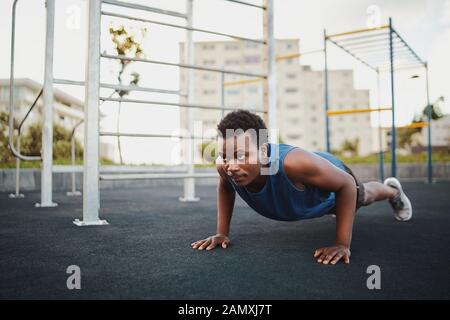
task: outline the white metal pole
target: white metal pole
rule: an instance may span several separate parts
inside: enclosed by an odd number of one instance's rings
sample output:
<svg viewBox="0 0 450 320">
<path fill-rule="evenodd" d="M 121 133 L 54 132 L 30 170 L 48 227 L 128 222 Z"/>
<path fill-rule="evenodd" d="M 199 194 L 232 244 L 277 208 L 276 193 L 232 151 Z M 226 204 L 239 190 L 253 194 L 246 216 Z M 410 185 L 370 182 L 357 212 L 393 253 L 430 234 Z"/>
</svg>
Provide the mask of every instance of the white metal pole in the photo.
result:
<svg viewBox="0 0 450 320">
<path fill-rule="evenodd" d="M 266 54 L 265 56 L 267 60 L 266 62 L 267 80 L 264 86 L 264 107 L 268 113 L 266 117 L 268 128 L 270 131 L 269 141 L 272 143 L 278 143 L 277 111 L 277 100 L 276 59 L 275 54 L 276 44 L 274 36 L 274 23 L 273 19 L 274 15 L 274 7 L 273 0 L 264 0 L 264 5 L 266 8 L 263 15 L 264 39 L 267 44 L 265 50 Z"/>
<path fill-rule="evenodd" d="M 185 158 L 187 161 L 186 165 L 188 169 L 187 172 L 191 177 L 194 173 L 194 163 L 195 143 L 194 139 L 185 139 Z M 186 178 L 184 181 L 184 195 L 178 200 L 188 202 L 198 201 L 200 199 L 195 196 L 195 178 Z M 195 65 L 195 58 L 194 45 L 192 36 L 193 32 L 190 30 L 186 30 L 186 60 L 188 65 Z M 188 68 L 187 73 L 187 84 L 188 104 L 194 104 L 194 70 Z M 186 0 L 186 23 L 187 27 L 192 28 L 193 26 L 193 0 Z M 193 122 L 194 120 L 192 108 L 188 108 L 186 112 L 185 123 L 185 127 L 192 136 L 193 133 Z"/>
<path fill-rule="evenodd" d="M 87 35 L 88 41 L 85 85 L 85 140 L 83 182 L 83 221 L 77 219 L 73 222 L 78 226 L 101 225 L 107 224 L 107 221 L 99 219 L 99 209 L 100 205 L 99 198 L 99 98 L 100 76 L 100 37 L 101 15 L 101 0 L 90 0 L 88 3 L 88 22 Z"/>
<path fill-rule="evenodd" d="M 35 205 L 39 207 L 53 207 L 58 205 L 52 201 L 52 178 L 53 144 L 53 105 L 54 101 L 53 92 L 53 58 L 54 34 L 55 0 L 47 0 L 46 3 L 47 16 L 46 21 L 46 37 L 45 60 L 44 79 L 43 102 L 43 115 L 42 138 L 42 159 L 41 182 L 41 202 Z"/>
<path fill-rule="evenodd" d="M 9 198 L 24 198 L 24 194 L 20 193 L 20 163 L 21 161 L 19 157 L 16 157 L 16 166 L 15 185 L 15 193 L 13 193 L 9 194 Z M 17 147 L 17 152 L 20 154 L 21 151 L 20 130 L 18 130 Z"/>
<path fill-rule="evenodd" d="M 75 170 L 76 162 L 76 147 L 74 131 L 72 132 L 71 143 L 71 161 L 72 165 L 71 182 L 71 191 L 67 192 L 67 196 L 80 196 L 81 192 L 77 190 L 76 189 L 76 174 Z M 72 129 L 75 130 L 75 129 L 76 128 Z"/>
<path fill-rule="evenodd" d="M 225 74 L 223 71 L 221 74 L 221 79 L 220 81 L 221 85 L 220 90 L 221 88 L 221 102 L 220 104 L 222 108 L 221 113 L 221 117 L 222 119 L 225 115 Z"/>
</svg>

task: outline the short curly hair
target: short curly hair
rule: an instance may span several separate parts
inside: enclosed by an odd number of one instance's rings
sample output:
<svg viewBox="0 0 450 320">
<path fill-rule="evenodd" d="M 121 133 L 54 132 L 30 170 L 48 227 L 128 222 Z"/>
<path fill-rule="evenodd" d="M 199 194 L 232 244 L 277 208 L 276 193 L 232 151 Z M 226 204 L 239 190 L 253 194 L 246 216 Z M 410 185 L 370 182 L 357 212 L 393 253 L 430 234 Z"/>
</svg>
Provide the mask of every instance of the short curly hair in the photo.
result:
<svg viewBox="0 0 450 320">
<path fill-rule="evenodd" d="M 258 147 L 267 142 L 268 140 L 267 129 L 266 125 L 261 117 L 257 115 L 246 110 L 240 110 L 233 111 L 227 114 L 218 124 L 217 128 L 222 137 L 226 137 L 226 130 L 231 129 L 235 131 L 240 129 L 244 132 L 251 129 L 255 130 L 257 137 L 257 141 Z M 264 130 L 262 135 L 260 130 Z"/>
</svg>

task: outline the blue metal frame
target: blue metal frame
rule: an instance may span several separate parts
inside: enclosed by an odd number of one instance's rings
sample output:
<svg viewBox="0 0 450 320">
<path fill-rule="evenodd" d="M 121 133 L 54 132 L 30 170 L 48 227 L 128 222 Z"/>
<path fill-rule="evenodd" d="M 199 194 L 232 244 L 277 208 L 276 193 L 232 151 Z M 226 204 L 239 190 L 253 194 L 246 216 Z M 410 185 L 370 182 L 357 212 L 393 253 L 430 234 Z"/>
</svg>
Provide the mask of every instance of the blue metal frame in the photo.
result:
<svg viewBox="0 0 450 320">
<path fill-rule="evenodd" d="M 330 144 L 330 134 L 329 121 L 329 117 L 327 113 L 329 109 L 329 105 L 328 86 L 328 72 L 327 51 L 327 38 L 326 31 L 324 28 L 324 83 L 324 94 L 325 114 L 326 136 L 326 151 L 329 152 L 331 151 Z"/>
<path fill-rule="evenodd" d="M 425 69 L 426 85 L 427 107 L 428 124 L 427 128 L 428 134 L 428 138 L 427 155 L 428 175 L 427 180 L 429 184 L 433 183 L 433 176 L 432 155 L 432 141 L 431 137 L 432 115 L 432 109 L 430 104 L 429 91 L 428 69 L 428 65 L 429 64 L 425 63 Z"/>
<path fill-rule="evenodd" d="M 397 175 L 397 157 L 396 152 L 397 138 L 395 120 L 395 107 L 394 72 L 394 64 L 393 41 L 393 35 L 392 20 L 393 19 L 389 18 L 389 40 L 390 62 L 390 67 L 391 89 L 391 100 L 392 116 L 391 139 L 391 176 L 396 177 Z"/>
</svg>

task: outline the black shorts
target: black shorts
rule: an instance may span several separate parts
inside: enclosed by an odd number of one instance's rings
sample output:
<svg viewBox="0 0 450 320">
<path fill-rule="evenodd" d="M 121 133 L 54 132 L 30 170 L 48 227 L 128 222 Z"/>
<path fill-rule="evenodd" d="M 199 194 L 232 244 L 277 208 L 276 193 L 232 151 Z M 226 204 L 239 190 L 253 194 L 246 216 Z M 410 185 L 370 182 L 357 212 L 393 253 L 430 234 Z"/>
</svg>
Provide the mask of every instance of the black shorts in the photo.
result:
<svg viewBox="0 0 450 320">
<path fill-rule="evenodd" d="M 344 164 L 345 171 L 351 175 L 354 179 L 357 187 L 357 193 L 356 206 L 356 210 L 358 210 L 364 203 L 364 199 L 365 193 L 364 186 L 354 174 L 352 170 L 346 165 Z"/>
</svg>

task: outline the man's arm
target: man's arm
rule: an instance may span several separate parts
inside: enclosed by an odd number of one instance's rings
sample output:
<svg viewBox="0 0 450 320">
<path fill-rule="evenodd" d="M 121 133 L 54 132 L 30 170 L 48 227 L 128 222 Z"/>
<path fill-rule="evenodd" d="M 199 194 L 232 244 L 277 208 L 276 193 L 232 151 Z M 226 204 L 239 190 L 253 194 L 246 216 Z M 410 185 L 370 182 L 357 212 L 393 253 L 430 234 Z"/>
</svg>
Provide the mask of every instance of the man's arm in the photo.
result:
<svg viewBox="0 0 450 320">
<path fill-rule="evenodd" d="M 192 248 L 202 250 L 206 248 L 206 250 L 210 250 L 214 248 L 218 245 L 222 245 L 224 249 L 231 243 L 228 237 L 230 230 L 230 226 L 235 200 L 235 191 L 234 189 L 228 180 L 225 173 L 220 165 L 217 165 L 217 170 L 220 176 L 217 188 L 217 225 L 216 234 L 207 238 L 195 242 L 191 244 Z"/>
<path fill-rule="evenodd" d="M 217 166 L 217 170 L 220 176 L 218 185 L 217 190 L 217 234 L 229 235 L 231 219 L 234 206 L 235 202 L 235 191 L 225 175 L 226 174 L 221 167 L 222 166 Z"/>
<path fill-rule="evenodd" d="M 328 264 L 330 261 L 333 265 L 343 258 L 345 263 L 349 263 L 351 241 L 353 224 L 356 207 L 356 183 L 351 175 L 336 167 L 328 161 L 314 154 L 298 148 L 288 153 L 285 159 L 284 166 L 286 172 L 290 180 L 295 183 L 300 183 L 313 186 L 336 193 L 335 207 L 336 211 L 336 238 L 334 246 L 318 249 L 314 255 L 320 263 Z"/>
</svg>

